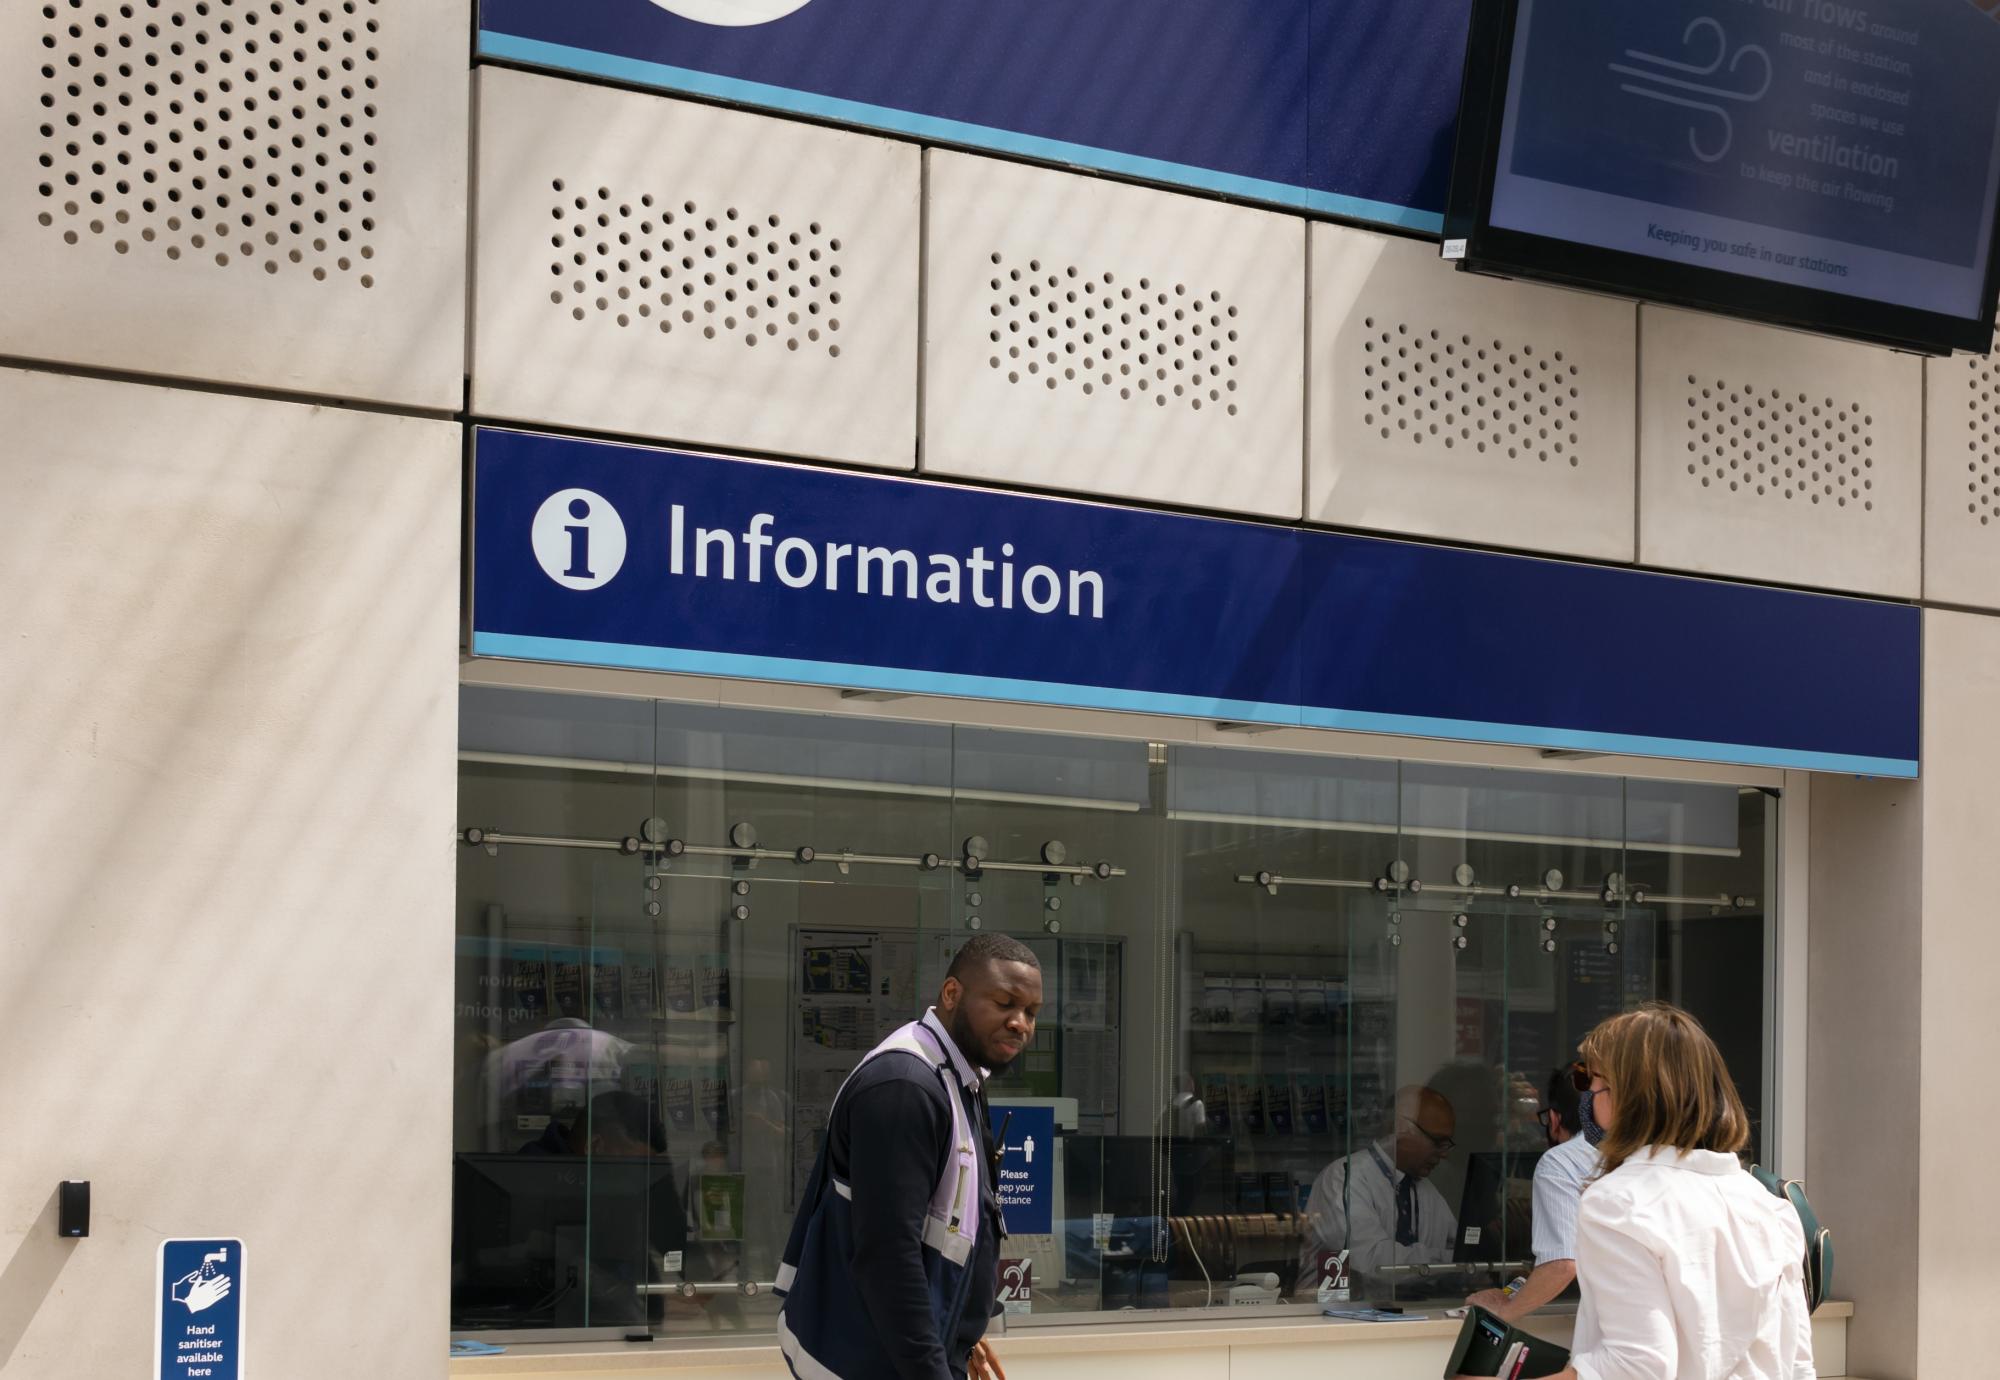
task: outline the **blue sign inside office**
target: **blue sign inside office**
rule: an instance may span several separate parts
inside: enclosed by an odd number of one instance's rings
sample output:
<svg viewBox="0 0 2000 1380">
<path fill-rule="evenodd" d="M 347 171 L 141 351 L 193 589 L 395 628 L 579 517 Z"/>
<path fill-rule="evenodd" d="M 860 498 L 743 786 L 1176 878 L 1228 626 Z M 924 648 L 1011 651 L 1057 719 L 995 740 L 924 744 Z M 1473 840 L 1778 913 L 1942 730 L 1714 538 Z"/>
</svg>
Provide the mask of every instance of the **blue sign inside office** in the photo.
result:
<svg viewBox="0 0 2000 1380">
<path fill-rule="evenodd" d="M 735 102 L 961 146 L 987 149 L 1286 206 L 1427 231 L 1441 229 L 1470 0 L 960 0 L 954 3 L 887 0 L 480 0 L 478 50 L 481 56 Z"/>
<path fill-rule="evenodd" d="M 1045 1106 L 991 1107 L 992 1129 L 1002 1153 L 995 1184 L 1007 1232 L 1011 1235 L 1044 1235 L 1053 1232 L 1053 1161 L 1055 1150 L 1055 1109 Z"/>
<path fill-rule="evenodd" d="M 476 437 L 470 651 L 477 655 L 1748 764 L 1913 777 L 1918 757 L 1919 614 L 1911 606 L 988 490 L 482 427 Z"/>
<path fill-rule="evenodd" d="M 156 1321 L 155 1380 L 241 1380 L 243 1373 L 243 1345 L 245 1308 L 243 1243 L 235 1239 L 167 1239 L 159 1248 L 155 1303 Z"/>
</svg>

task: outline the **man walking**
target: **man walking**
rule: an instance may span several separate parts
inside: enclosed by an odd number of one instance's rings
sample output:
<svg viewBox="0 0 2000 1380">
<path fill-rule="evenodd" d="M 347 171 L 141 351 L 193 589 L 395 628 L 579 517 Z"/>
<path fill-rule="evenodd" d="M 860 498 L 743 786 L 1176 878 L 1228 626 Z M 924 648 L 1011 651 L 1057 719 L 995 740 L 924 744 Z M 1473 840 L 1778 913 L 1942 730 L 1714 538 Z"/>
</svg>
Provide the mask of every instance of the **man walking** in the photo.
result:
<svg viewBox="0 0 2000 1380">
<path fill-rule="evenodd" d="M 1042 999 L 1040 964 L 1028 947 L 1000 934 L 979 933 L 955 955 L 934 1005 L 922 1019 L 899 1028 L 865 1057 L 837 1094 L 813 1176 L 803 1196 L 776 1283 L 784 1301 L 778 1323 L 781 1349 L 798 1380 L 1004 1380 L 1004 1373 L 983 1334 L 997 1307 L 999 1245 L 1004 1234 L 995 1185 L 997 1156 L 986 1106 L 984 1081 L 1016 1060 L 1032 1038 Z"/>
</svg>

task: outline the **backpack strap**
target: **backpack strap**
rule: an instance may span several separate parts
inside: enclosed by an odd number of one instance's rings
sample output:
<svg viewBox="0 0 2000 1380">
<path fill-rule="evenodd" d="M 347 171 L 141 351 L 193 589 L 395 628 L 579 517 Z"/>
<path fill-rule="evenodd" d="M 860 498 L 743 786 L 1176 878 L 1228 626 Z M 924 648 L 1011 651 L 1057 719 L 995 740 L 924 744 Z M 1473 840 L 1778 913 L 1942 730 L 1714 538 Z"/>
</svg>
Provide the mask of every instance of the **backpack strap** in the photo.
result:
<svg viewBox="0 0 2000 1380">
<path fill-rule="evenodd" d="M 1834 1262 L 1834 1248 L 1830 1231 L 1823 1227 L 1808 1198 L 1803 1181 L 1783 1179 L 1761 1166 L 1753 1165 L 1750 1172 L 1766 1190 L 1790 1203 L 1798 1216 L 1805 1239 L 1804 1282 L 1809 1312 L 1817 1309 L 1830 1293 Z"/>
</svg>

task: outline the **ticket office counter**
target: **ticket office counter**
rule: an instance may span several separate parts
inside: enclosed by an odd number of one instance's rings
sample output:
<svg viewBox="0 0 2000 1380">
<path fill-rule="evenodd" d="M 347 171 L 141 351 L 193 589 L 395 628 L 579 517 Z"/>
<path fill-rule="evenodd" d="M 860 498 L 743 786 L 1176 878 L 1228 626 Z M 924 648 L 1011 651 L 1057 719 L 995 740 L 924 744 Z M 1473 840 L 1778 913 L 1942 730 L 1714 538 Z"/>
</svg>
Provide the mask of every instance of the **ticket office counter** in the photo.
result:
<svg viewBox="0 0 2000 1380">
<path fill-rule="evenodd" d="M 1093 1347 L 1091 1328 L 1271 1320 L 1259 1357 L 1297 1326 L 1331 1341 L 1351 1335 L 1318 1319 L 1324 1292 L 1411 1309 L 1447 1304 L 1523 1269 L 1544 1088 L 1597 1021 L 1654 997 L 1696 1011 L 1722 1047 L 1754 1120 L 1758 1158 L 1784 1167 L 1802 1155 L 1804 919 L 1780 887 L 1804 855 L 1787 804 L 1815 769 L 1914 776 L 1917 739 L 1916 611 L 1867 601 L 479 427 L 474 436 L 468 621 L 460 719 L 451 1329 L 456 1339 L 697 1359 L 719 1344 L 745 1366 L 767 1364 L 779 1252 L 842 1079 L 883 1034 L 922 1012 L 967 934 L 1008 933 L 1038 955 L 1047 999 L 1035 1042 L 991 1093 L 1044 1119 L 1046 1173 L 1013 1213 L 1001 1303 L 1027 1357 Z M 1580 673 L 1551 672 L 1550 656 L 1632 626 L 1682 629 L 1731 656 L 1594 657 Z M 1388 1229 L 1355 1201 L 1417 1133 L 1432 1144 L 1410 1228 Z M 1397 1104 L 1417 1089 L 1439 1114 L 1413 1130 Z"/>
<path fill-rule="evenodd" d="M 1148 1316 L 1317 1319 L 1327 1257 L 1345 1249 L 1384 1263 L 1347 1281 L 1352 1300 L 1438 1307 L 1525 1269 L 1542 1089 L 1591 1024 L 1637 1001 L 1665 996 L 1700 1012 L 1724 1047 L 1760 1130 L 1768 1135 L 1770 945 L 1781 793 L 1757 785 L 1482 767 L 467 684 L 462 692 L 452 1335 L 507 1344 L 622 1345 L 633 1334 L 696 1347 L 770 1336 L 776 1259 L 840 1080 L 884 1033 L 921 1012 L 967 934 L 992 930 L 1019 937 L 1041 960 L 1047 999 L 1033 1047 L 992 1086 L 995 1104 L 1048 1117 L 1047 1173 L 1016 1217 L 1003 1298 L 1015 1336 L 1081 1336 L 1061 1324 Z M 1438 1231 L 1436 1250 L 1379 1250 L 1356 1213 L 1314 1212 L 1314 1186 L 1328 1166 L 1394 1152 L 1396 1090 L 1414 1084 L 1440 1093 L 1454 1123 L 1423 1202 L 1481 1231 Z"/>
</svg>

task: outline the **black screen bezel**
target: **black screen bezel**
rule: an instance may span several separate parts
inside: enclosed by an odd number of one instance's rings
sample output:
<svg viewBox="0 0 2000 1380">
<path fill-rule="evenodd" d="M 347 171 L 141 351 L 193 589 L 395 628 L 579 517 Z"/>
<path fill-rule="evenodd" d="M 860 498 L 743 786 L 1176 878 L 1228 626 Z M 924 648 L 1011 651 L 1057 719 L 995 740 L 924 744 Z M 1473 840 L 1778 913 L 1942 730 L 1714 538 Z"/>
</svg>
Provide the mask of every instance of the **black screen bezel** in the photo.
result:
<svg viewBox="0 0 2000 1380">
<path fill-rule="evenodd" d="M 1446 240 L 1463 244 L 1452 253 L 1461 269 L 1599 292 L 1935 355 L 1961 350 L 1984 355 L 1992 349 L 2000 290 L 2000 212 L 1994 216 L 1983 289 L 1984 313 L 1971 319 L 1787 284 L 1496 226 L 1490 220 L 1520 0 L 1474 0 L 1445 230 Z"/>
</svg>

